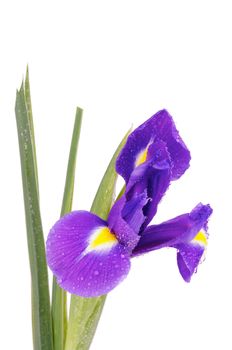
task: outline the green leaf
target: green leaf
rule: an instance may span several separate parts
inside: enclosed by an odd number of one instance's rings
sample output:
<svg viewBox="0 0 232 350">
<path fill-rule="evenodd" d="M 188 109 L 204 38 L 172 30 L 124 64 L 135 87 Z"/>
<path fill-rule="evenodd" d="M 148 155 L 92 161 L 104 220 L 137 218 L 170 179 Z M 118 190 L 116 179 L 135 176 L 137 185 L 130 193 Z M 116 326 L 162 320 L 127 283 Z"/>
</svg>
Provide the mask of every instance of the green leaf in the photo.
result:
<svg viewBox="0 0 232 350">
<path fill-rule="evenodd" d="M 27 110 L 28 120 L 30 131 L 31 132 L 32 146 L 33 158 L 34 164 L 35 174 L 37 189 L 38 199 L 39 197 L 39 192 L 38 175 L 38 171 L 36 155 L 35 139 L 34 135 L 34 131 L 33 116 L 32 111 L 31 96 L 30 91 L 29 74 L 29 70 L 27 65 L 25 82 L 24 86 L 25 94 L 25 101 Z"/>
<path fill-rule="evenodd" d="M 65 341 L 67 324 L 67 309 L 66 292 L 57 285 L 55 278 L 53 278 L 52 306 L 53 333 L 54 345 L 54 350 L 63 350 Z M 61 212 L 61 216 L 71 211 L 72 205 L 74 186 L 75 174 L 76 158 L 79 140 L 82 120 L 82 115 L 83 111 L 77 106 L 75 120 L 75 121 L 70 149 L 66 178 Z"/>
<path fill-rule="evenodd" d="M 32 315 L 33 337 L 34 350 L 53 350 L 52 328 L 50 308 L 47 267 L 46 263 L 44 241 L 40 212 L 37 167 L 34 135 L 30 97 L 29 77 L 27 72 L 25 85 L 22 83 L 20 90 L 16 93 L 16 102 L 15 109 L 17 125 L 21 165 L 23 187 L 28 246 L 32 286 Z"/>
<path fill-rule="evenodd" d="M 95 298 L 85 298 L 79 297 L 72 295 L 71 298 L 70 310 L 65 350 L 88 350 L 91 343 L 95 333 L 101 314 L 106 298 L 106 296 L 103 296 Z"/>
<path fill-rule="evenodd" d="M 73 295 L 71 297 L 70 311 L 67 334 L 65 346 L 65 350 L 85 350 L 89 349 L 91 343 L 95 333 L 101 314 L 105 301 L 106 295 L 94 298 L 84 298 Z M 129 135 L 130 131 L 129 131 L 122 140 L 111 160 L 100 184 L 92 205 L 91 211 L 103 219 L 106 220 L 113 202 L 114 192 L 117 175 L 115 168 L 115 162 Z"/>
</svg>

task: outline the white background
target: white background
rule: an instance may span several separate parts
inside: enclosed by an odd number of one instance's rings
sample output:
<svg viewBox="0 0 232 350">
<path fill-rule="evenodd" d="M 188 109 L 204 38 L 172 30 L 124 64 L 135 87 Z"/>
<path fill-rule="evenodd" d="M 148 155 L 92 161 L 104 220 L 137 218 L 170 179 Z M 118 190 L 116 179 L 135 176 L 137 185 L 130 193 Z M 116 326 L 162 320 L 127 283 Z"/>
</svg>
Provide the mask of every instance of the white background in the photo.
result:
<svg viewBox="0 0 232 350">
<path fill-rule="evenodd" d="M 200 201 L 211 204 L 214 210 L 210 225 L 210 238 L 206 260 L 200 267 L 190 284 L 184 283 L 179 274 L 176 263 L 176 251 L 169 249 L 154 252 L 133 261 L 131 272 L 125 282 L 113 291 L 108 298 L 101 322 L 91 349 L 96 350 L 140 349 L 155 350 L 231 349 L 232 285 L 231 180 L 232 58 L 231 42 L 232 24 L 231 1 L 164 1 L 102 1 L 14 1 L 8 0 L 0 4 L 0 141 L 1 163 L 0 181 L 1 231 L 1 252 L 0 256 L 1 276 L 0 302 L 1 334 L 1 349 L 31 349 L 30 283 L 19 158 L 14 109 L 15 92 L 29 63 L 40 182 L 41 207 L 45 236 L 59 215 L 69 148 L 76 104 L 84 108 L 84 118 L 78 158 L 74 209 L 88 209 L 103 173 L 117 145 L 132 123 L 136 127 L 158 110 L 164 107 L 172 114 L 183 138 L 191 151 L 192 157 L 191 167 L 181 179 L 173 184 L 162 202 L 154 222 L 159 222 L 189 211 Z"/>
</svg>

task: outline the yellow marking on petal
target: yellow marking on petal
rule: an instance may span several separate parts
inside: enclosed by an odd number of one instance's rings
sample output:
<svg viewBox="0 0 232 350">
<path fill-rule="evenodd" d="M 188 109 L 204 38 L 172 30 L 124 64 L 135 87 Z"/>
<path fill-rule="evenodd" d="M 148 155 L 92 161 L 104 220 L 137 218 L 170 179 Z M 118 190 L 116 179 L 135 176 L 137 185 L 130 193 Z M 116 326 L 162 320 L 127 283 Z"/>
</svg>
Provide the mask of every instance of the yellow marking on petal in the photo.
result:
<svg viewBox="0 0 232 350">
<path fill-rule="evenodd" d="M 199 231 L 197 235 L 195 236 L 194 241 L 201 244 L 205 246 L 207 246 L 207 237 L 204 231 Z"/>
<path fill-rule="evenodd" d="M 136 159 L 135 165 L 136 167 L 142 164 L 146 161 L 148 152 L 148 146 L 147 148 L 139 153 Z"/>
<path fill-rule="evenodd" d="M 95 232 L 94 237 L 90 244 L 90 248 L 93 249 L 106 245 L 109 246 L 113 245 L 118 242 L 116 236 L 113 234 L 111 232 L 108 227 L 104 227 Z"/>
</svg>

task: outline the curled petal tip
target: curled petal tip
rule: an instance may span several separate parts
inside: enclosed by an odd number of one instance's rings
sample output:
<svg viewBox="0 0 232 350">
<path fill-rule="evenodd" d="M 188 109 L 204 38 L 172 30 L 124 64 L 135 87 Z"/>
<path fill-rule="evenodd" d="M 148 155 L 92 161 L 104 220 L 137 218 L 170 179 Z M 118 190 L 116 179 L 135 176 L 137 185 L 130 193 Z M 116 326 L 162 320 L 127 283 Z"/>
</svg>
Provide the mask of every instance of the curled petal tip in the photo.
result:
<svg viewBox="0 0 232 350">
<path fill-rule="evenodd" d="M 157 146 L 152 148 L 151 145 L 159 140 L 165 143 L 171 158 L 172 165 L 172 180 L 176 180 L 186 171 L 189 166 L 190 158 L 191 158 L 190 153 L 178 132 L 171 116 L 167 110 L 163 109 L 155 114 L 132 132 L 129 136 L 126 143 L 119 156 L 116 162 L 116 170 L 128 183 L 128 181 L 133 170 L 138 166 L 144 163 L 158 152 Z M 151 149 L 153 149 L 153 154 L 151 154 Z M 150 147 L 150 153 L 148 150 Z"/>
</svg>

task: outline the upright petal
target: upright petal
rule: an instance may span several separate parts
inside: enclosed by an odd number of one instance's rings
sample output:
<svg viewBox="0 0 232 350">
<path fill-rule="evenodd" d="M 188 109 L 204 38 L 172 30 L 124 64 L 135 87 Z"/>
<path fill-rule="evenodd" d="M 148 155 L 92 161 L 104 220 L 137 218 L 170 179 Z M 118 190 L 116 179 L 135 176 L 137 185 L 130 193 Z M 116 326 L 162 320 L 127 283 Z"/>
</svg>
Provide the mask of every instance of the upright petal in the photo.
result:
<svg viewBox="0 0 232 350">
<path fill-rule="evenodd" d="M 207 244 L 207 221 L 212 212 L 211 206 L 199 204 L 188 214 L 184 214 L 159 225 L 153 225 L 147 228 L 143 233 L 137 245 L 132 252 L 132 256 L 136 256 L 158 249 L 165 247 L 173 247 L 178 250 L 177 257 L 178 266 L 181 274 L 185 281 L 190 281 L 192 274 L 195 272 L 203 254 Z"/>
<path fill-rule="evenodd" d="M 145 218 L 143 213 L 143 209 L 146 204 L 148 200 L 147 198 L 146 189 L 144 192 L 138 195 L 134 196 L 131 200 L 127 201 L 124 194 L 114 205 L 109 213 L 108 222 L 110 230 L 114 232 L 119 242 L 126 246 L 131 252 L 135 246 L 136 246 L 139 240 L 138 234 L 141 227 L 144 222 Z"/>
<path fill-rule="evenodd" d="M 162 141 L 157 141 L 150 146 L 148 153 L 149 153 L 151 147 L 155 146 L 158 151 L 154 157 L 149 159 L 147 162 L 138 167 L 133 170 L 126 188 L 126 195 L 127 201 L 134 197 L 146 191 L 148 200 L 146 204 L 143 208 L 143 212 L 145 219 L 143 224 L 140 230 L 144 230 L 147 225 L 153 218 L 157 211 L 158 205 L 165 193 L 169 186 L 171 179 L 171 162 L 169 153 L 164 142 Z"/>
<path fill-rule="evenodd" d="M 107 223 L 95 215 L 85 211 L 76 211 L 64 216 L 54 225 L 49 234 L 46 247 L 47 259 L 48 264 L 57 279 L 57 283 L 63 288 L 73 294 L 85 297 L 93 297 L 105 294 L 111 290 L 125 278 L 129 271 L 130 267 L 130 263 L 128 251 L 123 245 L 119 243 L 115 235 L 109 229 Z"/>
<path fill-rule="evenodd" d="M 158 140 L 162 140 L 166 145 L 172 161 L 172 174 L 171 179 L 174 180 L 179 178 L 186 170 L 189 166 L 190 158 L 190 153 L 180 136 L 176 128 L 173 120 L 169 113 L 165 110 L 161 110 L 154 115 L 144 123 L 134 130 L 129 136 L 126 143 L 119 156 L 116 163 L 116 171 L 128 182 L 131 174 L 135 168 L 139 166 L 148 160 L 149 149 L 152 144 Z M 154 155 L 156 150 L 153 148 Z"/>
</svg>

